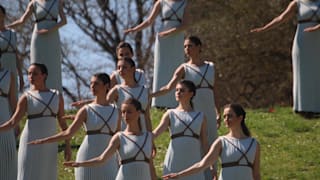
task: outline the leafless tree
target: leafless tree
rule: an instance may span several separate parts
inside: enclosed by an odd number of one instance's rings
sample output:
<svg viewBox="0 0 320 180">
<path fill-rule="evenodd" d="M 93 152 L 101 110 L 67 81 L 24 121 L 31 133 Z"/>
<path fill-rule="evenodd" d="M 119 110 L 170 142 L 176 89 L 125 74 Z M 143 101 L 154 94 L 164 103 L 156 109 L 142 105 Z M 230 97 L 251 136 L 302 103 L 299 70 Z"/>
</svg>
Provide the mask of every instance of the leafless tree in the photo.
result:
<svg viewBox="0 0 320 180">
<path fill-rule="evenodd" d="M 67 14 L 70 16 L 83 32 L 87 35 L 105 51 L 112 55 L 115 63 L 117 62 L 115 50 L 120 41 L 127 40 L 135 47 L 135 53 L 138 63 L 138 67 L 143 69 L 151 57 L 151 52 L 153 45 L 154 26 L 143 32 L 139 32 L 128 37 L 124 35 L 123 30 L 131 26 L 141 23 L 148 14 L 152 7 L 153 1 L 147 0 L 72 0 L 68 0 L 65 4 Z"/>
<path fill-rule="evenodd" d="M 69 0 L 65 2 L 65 11 L 69 20 L 72 20 L 87 37 L 92 45 L 92 49 L 84 48 L 76 42 L 72 42 L 67 38 L 62 41 L 63 67 L 63 78 L 68 77 L 68 85 L 64 85 L 63 89 L 66 95 L 73 101 L 84 98 L 88 98 L 83 91 L 88 91 L 89 85 L 88 80 L 88 76 L 94 72 L 100 64 L 93 62 L 89 66 L 84 66 L 78 61 L 87 61 L 87 59 L 74 59 L 74 54 L 84 53 L 92 55 L 98 50 L 106 53 L 116 65 L 117 61 L 115 51 L 119 42 L 125 40 L 132 44 L 135 50 L 135 55 L 137 62 L 139 68 L 150 70 L 149 63 L 152 59 L 153 35 L 155 31 L 155 26 L 152 26 L 145 31 L 136 33 L 128 36 L 124 35 L 123 30 L 139 23 L 147 16 L 154 1 L 148 0 Z M 31 20 L 18 30 L 19 48 L 19 55 L 24 62 L 26 68 L 28 65 L 29 59 L 30 45 L 33 23 Z M 29 1 L 21 0 L 15 1 L 13 5 L 10 0 L 5 0 L 9 13 L 9 21 L 13 21 L 22 15 Z M 106 65 L 110 59 L 104 57 Z"/>
</svg>

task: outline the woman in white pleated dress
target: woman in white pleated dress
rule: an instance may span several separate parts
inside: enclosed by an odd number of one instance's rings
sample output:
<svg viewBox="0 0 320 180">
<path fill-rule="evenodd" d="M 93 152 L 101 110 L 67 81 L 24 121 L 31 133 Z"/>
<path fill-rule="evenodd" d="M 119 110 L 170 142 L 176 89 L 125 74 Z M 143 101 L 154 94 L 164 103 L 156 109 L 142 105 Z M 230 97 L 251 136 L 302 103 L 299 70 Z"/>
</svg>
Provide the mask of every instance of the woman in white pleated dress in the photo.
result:
<svg viewBox="0 0 320 180">
<path fill-rule="evenodd" d="M 16 180 L 17 176 L 17 161 L 16 142 L 13 129 L 4 132 L 0 132 L 0 169 L 1 179 L 12 180 Z M 12 114 L 10 110 L 15 110 L 17 101 L 16 102 L 15 89 L 15 77 L 13 73 L 8 70 L 2 68 L 0 62 L 0 125 L 4 123 L 9 120 Z"/>
<path fill-rule="evenodd" d="M 297 23 L 296 31 L 292 47 L 292 60 L 293 82 L 293 111 L 307 118 L 317 117 L 320 113 L 320 70 L 319 72 L 320 63 L 319 59 L 320 53 L 320 24 L 320 0 L 292 0 L 281 14 L 262 27 L 252 29 L 251 32 L 263 32 L 275 28 L 276 26 L 289 21 L 289 20 L 296 19 Z"/>
<path fill-rule="evenodd" d="M 45 84 L 45 81 L 48 74 L 46 65 L 34 63 L 28 68 L 28 79 L 31 85 L 31 89 L 24 93 L 20 98 L 15 112 L 10 120 L 0 126 L 0 131 L 5 131 L 13 128 L 18 124 L 25 114 L 27 114 L 27 121 L 21 135 L 18 156 L 18 180 L 57 180 L 57 160 L 58 146 L 56 143 L 41 145 L 29 146 L 27 142 L 37 139 L 50 136 L 56 133 L 57 119 L 62 130 L 68 128 L 62 117 L 64 114 L 64 107 L 63 98 L 59 91 L 52 89 L 48 89 Z M 66 142 L 65 157 L 66 159 L 70 159 L 71 151 L 68 139 Z"/>
<path fill-rule="evenodd" d="M 67 166 L 76 167 L 84 166 L 87 167 L 102 164 L 115 154 L 117 150 L 118 152 L 121 164 L 117 176 L 114 180 L 156 180 L 156 175 L 155 175 L 152 157 L 153 141 L 153 136 L 151 132 L 142 132 L 139 123 L 140 114 L 142 110 L 142 106 L 138 100 L 132 98 L 125 100 L 121 106 L 121 114 L 127 125 L 124 131 L 116 133 L 112 138 L 108 146 L 100 156 L 86 161 L 68 162 L 63 163 Z"/>
<path fill-rule="evenodd" d="M 30 142 L 30 144 L 39 144 L 56 142 L 62 140 L 71 138 L 80 128 L 83 123 L 87 135 L 85 136 L 81 145 L 78 151 L 76 161 L 85 161 L 101 154 L 109 144 L 112 137 L 120 128 L 120 117 L 118 109 L 113 105 L 108 103 L 105 98 L 110 86 L 110 79 L 108 75 L 104 73 L 99 73 L 92 76 L 90 83 L 90 88 L 93 95 L 95 96 L 95 100 L 91 103 L 81 108 L 75 117 L 75 119 L 68 129 L 50 137 L 40 139 Z M 114 154 L 107 162 L 100 166 L 92 167 L 80 167 L 75 169 L 75 180 L 93 180 L 97 179 L 110 180 L 114 180 L 117 174 L 119 165 L 116 157 Z"/>
<path fill-rule="evenodd" d="M 21 25 L 22 25 L 33 15 L 35 20 L 34 25 L 30 48 L 30 59 L 31 63 L 38 63 L 45 64 L 48 69 L 47 87 L 50 88 L 56 89 L 62 92 L 62 85 L 61 68 L 62 58 L 60 37 L 59 33 L 59 29 L 67 23 L 67 19 L 64 13 L 63 8 L 63 0 L 31 0 L 28 5 L 27 8 L 21 18 L 11 24 L 8 25 L 9 28 L 16 28 Z"/>
<path fill-rule="evenodd" d="M 177 67 L 184 62 L 183 46 L 184 36 L 184 31 L 187 27 L 188 23 L 187 0 L 156 0 L 156 1 L 148 18 L 140 24 L 135 27 L 125 30 L 125 33 L 129 33 L 136 32 L 140 31 L 149 26 L 153 24 L 157 16 L 160 15 L 161 19 L 161 25 L 159 31 L 156 35 L 155 39 L 154 60 L 154 73 L 153 88 L 155 91 L 167 83 Z M 167 95 L 162 97 L 158 97 L 153 99 L 152 106 L 164 108 L 167 107 L 176 107 L 177 103 L 174 99 L 174 91 Z"/>
<path fill-rule="evenodd" d="M 207 122 L 204 113 L 194 110 L 192 106 L 192 99 L 196 94 L 196 88 L 192 81 L 184 80 L 179 82 L 176 86 L 176 92 L 175 90 L 176 99 L 180 104 L 174 109 L 169 109 L 163 116 L 160 123 L 157 128 L 153 132 L 155 137 L 157 137 L 169 128 L 171 137 L 171 140 L 165 157 L 164 164 L 164 168 L 163 173 L 166 174 L 183 170 L 187 167 L 200 160 L 202 156 L 202 150 L 206 153 L 208 149 L 206 130 Z M 181 178 L 181 180 L 205 180 L 205 175 L 203 172 L 199 172 L 199 173 Z"/>
<path fill-rule="evenodd" d="M 215 100 L 216 92 L 214 84 L 215 80 L 215 67 L 213 63 L 205 60 L 201 58 L 201 50 L 202 42 L 198 37 L 194 36 L 189 36 L 184 40 L 184 45 L 185 53 L 188 58 L 187 62 L 180 65 L 176 70 L 170 81 L 158 91 L 151 94 L 154 98 L 156 96 L 161 96 L 174 89 L 176 85 L 179 81 L 183 79 L 192 81 L 197 87 L 196 94 L 193 100 L 195 110 L 203 112 L 207 118 L 207 128 L 208 142 L 210 146 L 213 143 L 217 137 L 217 130 L 220 125 L 220 114 Z"/>
<path fill-rule="evenodd" d="M 150 117 L 149 107 L 149 89 L 146 87 L 137 83 L 136 79 L 134 78 L 135 70 L 135 66 L 134 61 L 130 58 L 123 58 L 118 60 L 117 66 L 117 70 L 123 80 L 122 84 L 115 85 L 110 91 L 107 96 L 107 100 L 110 102 L 115 102 L 119 108 L 120 107 L 121 107 L 122 102 L 126 100 L 127 99 L 132 98 L 136 99 L 141 103 L 143 111 L 141 112 L 140 123 L 140 124 L 142 131 L 150 131 L 152 130 Z M 123 120 L 122 123 L 122 130 L 124 130 L 126 125 Z"/>
<path fill-rule="evenodd" d="M 16 86 L 15 87 L 16 99 L 18 96 L 17 76 L 19 76 L 19 79 L 20 91 L 22 91 L 24 86 L 22 70 L 21 69 L 22 63 L 21 61 L 17 59 L 17 41 L 16 32 L 12 30 L 5 27 L 5 24 L 6 12 L 4 7 L 0 5 L 0 61 L 2 65 L 2 67 L 10 71 L 14 74 Z"/>
<path fill-rule="evenodd" d="M 211 165 L 220 157 L 222 165 L 222 167 L 219 178 L 221 180 L 260 180 L 260 146 L 256 139 L 251 137 L 250 132 L 245 123 L 246 113 L 240 104 L 229 104 L 225 106 L 223 116 L 225 125 L 229 130 L 228 134 L 221 136 L 212 144 L 210 149 L 208 153 L 202 158 L 202 160 L 183 170 L 177 171 L 173 173 L 162 176 L 165 180 L 170 179 L 181 179 L 186 176 L 203 171 L 207 167 Z"/>
<path fill-rule="evenodd" d="M 119 59 L 117 63 L 117 74 L 119 74 L 121 78 L 121 84 L 115 84 L 115 81 L 113 82 L 114 86 L 107 95 L 106 100 L 111 103 L 116 103 L 117 106 L 120 107 L 123 101 L 130 98 L 134 98 L 140 101 L 142 105 L 143 111 L 141 112 L 140 125 L 143 131 L 152 131 L 150 116 L 149 95 L 149 88 L 143 85 L 139 84 L 135 77 L 136 71 L 135 63 L 131 58 L 127 57 L 122 57 L 124 58 Z M 92 102 L 92 100 L 83 100 L 85 101 L 80 101 L 72 103 L 71 105 L 79 107 L 85 104 Z M 124 130 L 126 125 L 123 120 L 121 124 L 121 129 Z"/>
</svg>

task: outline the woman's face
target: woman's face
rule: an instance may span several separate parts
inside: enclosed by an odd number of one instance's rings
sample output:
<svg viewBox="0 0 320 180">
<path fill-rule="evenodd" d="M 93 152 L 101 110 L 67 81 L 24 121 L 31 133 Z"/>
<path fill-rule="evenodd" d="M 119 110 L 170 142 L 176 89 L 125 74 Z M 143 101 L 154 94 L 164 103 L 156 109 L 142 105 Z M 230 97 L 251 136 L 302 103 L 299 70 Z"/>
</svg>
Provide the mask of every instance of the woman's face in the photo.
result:
<svg viewBox="0 0 320 180">
<path fill-rule="evenodd" d="M 132 58 L 133 56 L 133 55 L 129 48 L 125 47 L 121 48 L 119 48 L 117 52 L 117 58 L 120 59 L 127 57 L 128 58 Z"/>
<path fill-rule="evenodd" d="M 193 92 L 190 92 L 190 91 L 185 85 L 178 83 L 175 90 L 175 95 L 176 101 L 180 102 L 183 101 L 188 101 L 192 98 L 193 94 Z"/>
<path fill-rule="evenodd" d="M 134 105 L 130 104 L 122 104 L 121 107 L 121 114 L 123 119 L 127 124 L 134 121 L 138 122 L 139 117 L 140 115 L 140 111 L 138 111 Z"/>
<path fill-rule="evenodd" d="M 41 72 L 40 68 L 34 65 L 31 65 L 28 70 L 28 79 L 30 83 L 31 84 L 33 85 L 43 83 L 45 82 L 47 75 Z"/>
<path fill-rule="evenodd" d="M 105 85 L 101 80 L 100 81 L 97 77 L 93 76 L 92 76 L 90 82 L 90 89 L 93 95 L 96 96 L 99 94 L 106 94 L 108 88 L 106 83 Z"/>
<path fill-rule="evenodd" d="M 230 108 L 228 107 L 229 108 L 225 108 L 223 114 L 224 124 L 225 122 L 226 127 L 229 127 L 227 128 L 234 126 L 235 124 L 239 124 L 240 121 L 241 123 L 241 116 L 237 116 L 235 112 Z"/>
<path fill-rule="evenodd" d="M 196 46 L 193 42 L 188 39 L 187 38 L 184 42 L 184 51 L 186 56 L 191 57 L 192 57 L 199 54 L 200 52 L 200 46 Z"/>
<path fill-rule="evenodd" d="M 123 78 L 124 78 L 129 75 L 130 76 L 132 76 L 133 72 L 134 74 L 135 68 L 130 65 L 130 64 L 123 60 L 119 60 L 117 64 L 117 71 L 118 71 L 120 76 Z"/>
</svg>

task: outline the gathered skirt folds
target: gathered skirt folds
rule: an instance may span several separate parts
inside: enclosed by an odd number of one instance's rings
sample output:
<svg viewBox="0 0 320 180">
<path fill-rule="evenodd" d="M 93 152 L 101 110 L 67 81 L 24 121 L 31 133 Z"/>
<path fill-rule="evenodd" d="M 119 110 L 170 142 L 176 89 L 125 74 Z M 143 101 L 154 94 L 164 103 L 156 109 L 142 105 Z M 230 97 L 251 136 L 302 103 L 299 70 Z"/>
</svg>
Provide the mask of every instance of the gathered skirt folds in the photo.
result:
<svg viewBox="0 0 320 180">
<path fill-rule="evenodd" d="M 57 133 L 56 126 L 57 126 L 55 117 L 42 117 L 34 119 L 30 120 L 27 120 L 26 124 L 21 135 L 19 148 L 18 155 L 18 180 L 57 180 L 57 165 L 58 144 L 54 143 L 35 145 L 28 145 L 27 143 L 34 140 L 51 136 Z"/>
<path fill-rule="evenodd" d="M 75 180 L 114 180 L 116 177 L 118 170 L 119 167 L 118 162 L 116 155 L 114 155 L 106 161 L 103 165 L 88 167 L 81 167 L 75 168 Z M 78 151 L 76 161 L 84 161 L 98 156 L 102 154 L 108 145 L 111 138 L 111 136 L 102 134 L 99 134 L 95 135 L 86 135 Z"/>
<path fill-rule="evenodd" d="M 153 88 L 153 92 L 158 91 L 162 87 L 168 83 L 171 79 L 177 67 L 184 62 L 184 49 L 183 45 L 184 41 L 184 33 L 177 33 L 177 34 L 166 36 L 168 37 L 156 37 L 154 53 L 155 53 L 154 62 L 154 67 Z M 159 107 L 170 107 L 172 108 L 177 106 L 177 102 L 176 102 L 173 90 L 166 95 L 154 98 L 153 97 L 152 106 Z"/>
<path fill-rule="evenodd" d="M 17 176 L 17 157 L 16 146 L 16 142 L 14 134 L 14 132 L 12 129 L 4 132 L 0 132 L 0 179 L 9 180 L 16 180 Z M 10 117 L 10 113 L 8 99 L 0 96 L 0 124 L 2 124 L 6 122 Z"/>
<path fill-rule="evenodd" d="M 295 36 L 292 51 L 293 78 L 293 110 L 301 112 L 309 112 L 320 113 L 320 69 L 320 31 L 310 32 L 307 33 L 303 31 L 305 28 L 316 25 L 314 23 L 303 23 L 298 25 Z"/>
<path fill-rule="evenodd" d="M 37 29 L 36 27 L 33 32 L 32 38 L 31 41 L 30 53 L 31 63 L 38 63 L 45 64 L 48 70 L 48 76 L 46 82 L 47 87 L 51 89 L 56 89 L 62 92 L 62 88 L 61 65 L 62 61 L 61 50 L 61 45 L 60 40 L 59 31 L 55 31 L 42 35 L 44 34 L 40 34 L 36 33 Z"/>
</svg>

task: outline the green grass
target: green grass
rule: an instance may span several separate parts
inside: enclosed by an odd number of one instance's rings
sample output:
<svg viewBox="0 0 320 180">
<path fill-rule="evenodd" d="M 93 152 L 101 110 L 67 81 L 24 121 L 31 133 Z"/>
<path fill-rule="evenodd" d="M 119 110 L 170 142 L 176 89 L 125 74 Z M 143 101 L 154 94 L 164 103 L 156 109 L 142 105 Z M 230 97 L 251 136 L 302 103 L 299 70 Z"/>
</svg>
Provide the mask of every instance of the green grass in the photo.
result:
<svg viewBox="0 0 320 180">
<path fill-rule="evenodd" d="M 307 120 L 293 113 L 290 107 L 276 107 L 275 112 L 271 113 L 264 109 L 247 110 L 247 114 L 246 123 L 251 131 L 253 137 L 257 138 L 261 146 L 261 175 L 263 180 L 303 180 L 316 179 L 320 177 L 320 172 L 318 169 L 320 166 L 320 152 L 319 148 L 320 136 L 320 119 Z M 168 131 L 155 140 L 157 148 L 157 155 L 154 161 L 158 176 L 161 176 L 162 168 L 162 164 L 170 138 L 169 140 Z M 64 180 L 73 180 L 74 178 L 72 168 L 66 168 L 62 166 L 63 157 L 63 153 L 59 152 L 59 179 Z M 152 112 L 153 127 L 156 127 L 160 120 L 163 113 L 163 111 L 153 109 Z M 84 134 L 83 131 L 77 134 L 72 140 L 72 145 L 80 145 Z M 225 134 L 227 130 L 222 123 L 219 133 L 221 135 Z M 73 159 L 75 159 L 76 151 L 76 147 L 73 151 Z"/>
</svg>

